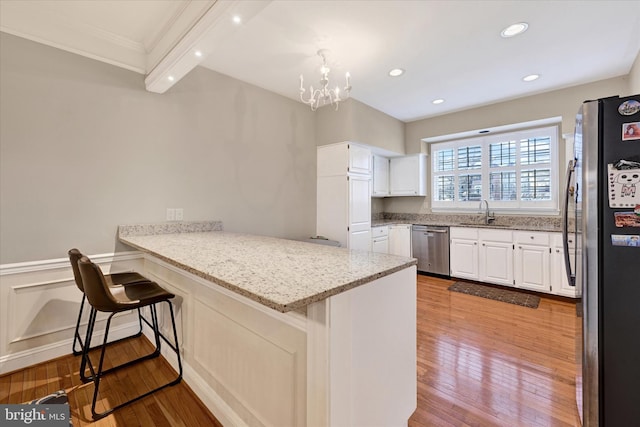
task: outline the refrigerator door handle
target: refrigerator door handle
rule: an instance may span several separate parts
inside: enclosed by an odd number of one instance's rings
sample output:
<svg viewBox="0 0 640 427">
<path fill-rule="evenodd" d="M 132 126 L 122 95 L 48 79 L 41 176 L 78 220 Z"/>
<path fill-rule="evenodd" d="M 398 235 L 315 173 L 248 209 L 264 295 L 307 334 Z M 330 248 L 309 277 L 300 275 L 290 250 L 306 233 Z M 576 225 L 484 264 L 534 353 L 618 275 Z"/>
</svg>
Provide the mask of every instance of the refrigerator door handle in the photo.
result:
<svg viewBox="0 0 640 427">
<path fill-rule="evenodd" d="M 562 216 L 562 235 L 565 269 L 569 286 L 576 287 L 576 279 L 575 274 L 573 274 L 571 270 L 568 240 L 568 219 L 569 199 L 574 193 L 574 189 L 571 185 L 571 178 L 575 170 L 575 164 L 574 160 L 570 160 L 568 164 L 566 175 L 566 187 L 563 201 Z"/>
</svg>

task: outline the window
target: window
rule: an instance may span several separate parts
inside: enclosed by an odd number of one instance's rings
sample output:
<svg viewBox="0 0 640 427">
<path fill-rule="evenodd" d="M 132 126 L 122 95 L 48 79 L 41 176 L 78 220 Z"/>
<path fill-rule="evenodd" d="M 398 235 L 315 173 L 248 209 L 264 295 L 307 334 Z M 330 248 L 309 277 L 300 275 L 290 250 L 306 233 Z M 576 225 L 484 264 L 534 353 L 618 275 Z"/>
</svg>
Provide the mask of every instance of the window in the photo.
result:
<svg viewBox="0 0 640 427">
<path fill-rule="evenodd" d="M 532 211 L 554 213 L 558 211 L 558 184 L 557 180 L 558 160 L 558 127 L 553 126 L 501 134 L 431 144 L 433 164 L 432 173 L 432 183 L 433 187 L 432 206 L 434 210 L 477 210 L 480 201 L 484 199 L 488 200 L 492 209 L 506 211 L 513 210 L 528 212 Z"/>
</svg>

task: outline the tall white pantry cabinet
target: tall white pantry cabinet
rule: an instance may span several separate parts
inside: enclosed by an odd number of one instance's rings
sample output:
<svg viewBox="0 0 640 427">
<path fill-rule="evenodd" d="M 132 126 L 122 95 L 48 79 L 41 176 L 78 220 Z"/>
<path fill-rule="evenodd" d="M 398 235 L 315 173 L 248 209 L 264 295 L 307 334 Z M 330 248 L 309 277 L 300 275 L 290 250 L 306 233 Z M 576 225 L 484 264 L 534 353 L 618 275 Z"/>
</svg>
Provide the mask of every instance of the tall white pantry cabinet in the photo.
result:
<svg viewBox="0 0 640 427">
<path fill-rule="evenodd" d="M 371 251 L 371 209 L 372 159 L 370 149 L 350 142 L 343 142 L 317 147 L 317 222 L 316 235 L 340 242 L 343 247 L 354 249 Z"/>
</svg>

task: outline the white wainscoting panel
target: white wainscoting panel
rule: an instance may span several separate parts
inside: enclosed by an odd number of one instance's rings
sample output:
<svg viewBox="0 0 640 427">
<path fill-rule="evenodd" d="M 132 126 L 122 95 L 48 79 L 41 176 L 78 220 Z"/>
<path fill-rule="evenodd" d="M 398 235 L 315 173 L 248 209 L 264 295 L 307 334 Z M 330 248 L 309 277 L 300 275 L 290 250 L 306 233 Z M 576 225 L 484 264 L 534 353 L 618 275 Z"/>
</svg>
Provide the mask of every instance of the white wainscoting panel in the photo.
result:
<svg viewBox="0 0 640 427">
<path fill-rule="evenodd" d="M 194 275 L 179 269 L 151 256 L 146 256 L 144 274 L 176 294 L 179 301 L 180 324 L 178 332 L 181 343 L 185 376 L 190 386 L 223 423 L 227 420 L 234 425 L 263 426 L 306 426 L 306 322 L 301 314 L 282 314 L 270 309 Z M 166 358 L 176 367 L 175 358 L 167 351 Z M 165 327 L 169 327 L 168 317 L 165 317 Z"/>
<path fill-rule="evenodd" d="M 75 284 L 71 267 L 68 259 L 63 258 L 32 262 L 0 265 L 0 374 L 8 372 L 68 354 L 72 351 L 73 332 L 75 328 L 82 295 Z M 141 253 L 136 252 L 127 253 L 91 255 L 91 259 L 98 264 L 105 273 L 112 271 L 140 271 L 143 265 Z M 114 320 L 110 337 L 116 339 L 137 332 L 137 317 L 129 311 L 121 314 Z M 95 341 L 102 340 L 103 321 L 96 325 Z M 85 304 L 85 315 L 82 323 L 81 334 L 85 331 L 89 305 Z M 98 320 L 104 319 L 106 315 L 99 315 Z"/>
</svg>

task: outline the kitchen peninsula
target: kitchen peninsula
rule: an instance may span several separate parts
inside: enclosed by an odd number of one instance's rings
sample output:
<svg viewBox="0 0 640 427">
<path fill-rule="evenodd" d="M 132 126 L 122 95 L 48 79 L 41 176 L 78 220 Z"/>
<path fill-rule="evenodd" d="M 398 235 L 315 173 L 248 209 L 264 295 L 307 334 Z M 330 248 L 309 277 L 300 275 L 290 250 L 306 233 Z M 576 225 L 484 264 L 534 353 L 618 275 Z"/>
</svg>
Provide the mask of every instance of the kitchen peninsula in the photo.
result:
<svg viewBox="0 0 640 427">
<path fill-rule="evenodd" d="M 119 240 L 145 253 L 143 273 L 177 295 L 174 302 L 178 311 L 185 368 L 185 380 L 223 424 L 291 426 L 405 425 L 416 407 L 416 268 L 414 259 L 268 237 L 224 232 L 221 223 L 213 221 L 119 227 Z"/>
</svg>

